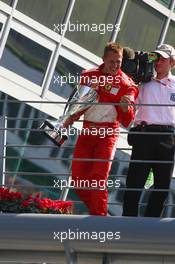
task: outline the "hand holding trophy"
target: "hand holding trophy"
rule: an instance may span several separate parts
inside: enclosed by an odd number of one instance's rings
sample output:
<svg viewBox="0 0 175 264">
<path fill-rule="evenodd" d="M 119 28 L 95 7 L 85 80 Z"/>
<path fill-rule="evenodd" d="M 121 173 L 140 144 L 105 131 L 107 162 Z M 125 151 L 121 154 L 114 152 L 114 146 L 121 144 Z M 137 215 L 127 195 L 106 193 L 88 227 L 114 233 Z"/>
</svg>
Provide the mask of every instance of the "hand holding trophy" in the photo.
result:
<svg viewBox="0 0 175 264">
<path fill-rule="evenodd" d="M 65 107 L 63 115 L 59 117 L 59 119 L 55 121 L 45 120 L 43 124 L 40 127 L 40 129 L 44 130 L 45 135 L 55 144 L 60 147 L 64 142 L 69 137 L 66 128 L 70 125 L 82 114 L 91 106 L 91 103 L 95 103 L 98 102 L 98 95 L 96 91 L 90 86 L 86 85 L 78 85 L 78 87 L 73 93 L 68 100 L 68 101 Z"/>
</svg>

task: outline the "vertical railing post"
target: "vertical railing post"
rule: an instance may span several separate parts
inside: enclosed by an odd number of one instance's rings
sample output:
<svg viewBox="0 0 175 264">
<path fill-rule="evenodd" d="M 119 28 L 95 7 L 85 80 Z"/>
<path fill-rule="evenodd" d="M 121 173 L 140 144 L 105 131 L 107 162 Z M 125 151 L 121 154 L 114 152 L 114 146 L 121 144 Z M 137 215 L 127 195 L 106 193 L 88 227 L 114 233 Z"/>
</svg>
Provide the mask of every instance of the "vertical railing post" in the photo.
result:
<svg viewBox="0 0 175 264">
<path fill-rule="evenodd" d="M 65 187 L 62 189 L 59 199 L 63 201 L 66 201 L 67 199 L 67 198 L 69 191 L 70 188 L 68 186 L 72 185 L 71 184 L 71 180 L 72 178 L 70 175 L 67 181 L 67 187 Z M 69 167 L 69 171 L 71 174 L 72 167 L 72 163 Z"/>
<path fill-rule="evenodd" d="M 5 161 L 6 151 L 6 143 L 7 127 L 7 120 L 5 116 L 4 116 L 0 118 L 0 186 L 5 185 L 5 165 L 6 159 Z"/>
</svg>

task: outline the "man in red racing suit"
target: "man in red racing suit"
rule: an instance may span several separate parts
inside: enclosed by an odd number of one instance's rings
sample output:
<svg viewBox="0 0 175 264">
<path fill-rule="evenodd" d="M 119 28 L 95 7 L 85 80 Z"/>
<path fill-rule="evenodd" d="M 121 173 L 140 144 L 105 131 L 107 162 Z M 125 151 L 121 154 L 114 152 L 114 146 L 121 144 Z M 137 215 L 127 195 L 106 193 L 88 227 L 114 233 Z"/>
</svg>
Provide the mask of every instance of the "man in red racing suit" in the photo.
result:
<svg viewBox="0 0 175 264">
<path fill-rule="evenodd" d="M 125 74 L 121 70 L 123 48 L 119 44 L 113 43 L 108 43 L 104 50 L 104 54 L 103 59 L 104 63 L 97 68 L 90 70 L 86 70 L 82 73 L 80 83 L 83 84 L 92 83 L 92 87 L 97 91 L 100 103 L 109 103 L 107 104 L 92 105 L 84 114 L 83 128 L 88 129 L 89 133 L 81 133 L 75 147 L 72 164 L 72 180 L 76 183 L 74 187 L 89 187 L 92 189 L 75 189 L 75 191 L 88 208 L 90 215 L 101 215 L 105 216 L 107 213 L 108 192 L 106 188 L 108 175 L 111 167 L 111 161 L 115 155 L 116 145 L 119 133 L 119 126 L 120 122 L 123 126 L 127 127 L 134 118 L 134 107 L 127 104 L 133 104 L 138 94 L 138 89 L 134 82 Z M 119 105 L 111 104 L 113 103 L 124 103 Z M 102 136 L 102 131 L 104 132 Z"/>
</svg>

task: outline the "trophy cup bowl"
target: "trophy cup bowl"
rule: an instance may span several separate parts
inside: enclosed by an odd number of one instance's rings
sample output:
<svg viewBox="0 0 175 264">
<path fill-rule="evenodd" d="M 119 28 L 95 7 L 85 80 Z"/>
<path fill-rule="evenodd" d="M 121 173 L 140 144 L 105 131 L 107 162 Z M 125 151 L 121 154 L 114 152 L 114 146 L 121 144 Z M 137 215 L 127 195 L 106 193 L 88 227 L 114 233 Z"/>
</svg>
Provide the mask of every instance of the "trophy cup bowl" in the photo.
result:
<svg viewBox="0 0 175 264">
<path fill-rule="evenodd" d="M 91 105 L 91 103 L 95 103 L 98 102 L 98 95 L 96 91 L 92 88 L 90 86 L 84 85 L 78 85 L 78 88 L 75 89 L 72 94 L 69 98 L 67 103 L 64 109 L 63 115 L 59 117 L 59 119 L 54 121 L 46 119 L 44 122 L 40 127 L 44 132 L 44 133 L 52 142 L 58 146 L 61 146 L 64 142 L 64 141 L 68 139 L 69 136 L 67 130 L 66 122 L 71 118 L 73 119 L 78 114 L 84 113 Z"/>
</svg>

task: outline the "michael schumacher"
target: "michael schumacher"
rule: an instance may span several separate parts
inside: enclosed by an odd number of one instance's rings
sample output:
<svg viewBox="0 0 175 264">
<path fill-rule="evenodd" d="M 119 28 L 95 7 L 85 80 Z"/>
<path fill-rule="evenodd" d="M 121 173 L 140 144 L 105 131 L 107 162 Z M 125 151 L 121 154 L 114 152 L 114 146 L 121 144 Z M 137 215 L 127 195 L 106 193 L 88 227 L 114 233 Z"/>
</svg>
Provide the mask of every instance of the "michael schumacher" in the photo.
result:
<svg viewBox="0 0 175 264">
<path fill-rule="evenodd" d="M 99 215 L 103 216 L 107 215 L 107 209 L 108 193 L 107 189 L 100 190 L 100 180 L 104 180 L 107 187 L 107 181 L 111 165 L 111 160 L 113 159 L 119 134 L 119 127 L 121 123 L 126 128 L 134 118 L 134 102 L 138 94 L 138 89 L 135 83 L 124 73 L 120 69 L 122 61 L 123 48 L 120 44 L 109 42 L 104 49 L 103 62 L 98 68 L 84 71 L 81 76 L 81 84 L 88 84 L 90 79 L 93 88 L 97 91 L 100 103 L 108 103 L 106 104 L 92 105 L 84 114 L 83 128 L 87 128 L 90 133 L 80 134 L 75 147 L 72 164 L 72 179 L 77 183 L 77 187 L 79 187 L 81 182 L 85 181 L 86 187 L 90 187 L 92 189 L 74 189 L 82 201 L 85 203 L 89 210 L 89 215 Z M 101 137 L 99 132 L 101 128 L 105 129 L 105 136 Z M 96 187 L 98 188 L 93 189 L 92 183 L 97 182 Z M 93 133 L 95 129 L 97 133 Z M 83 160 L 76 160 L 77 158 Z"/>
</svg>

